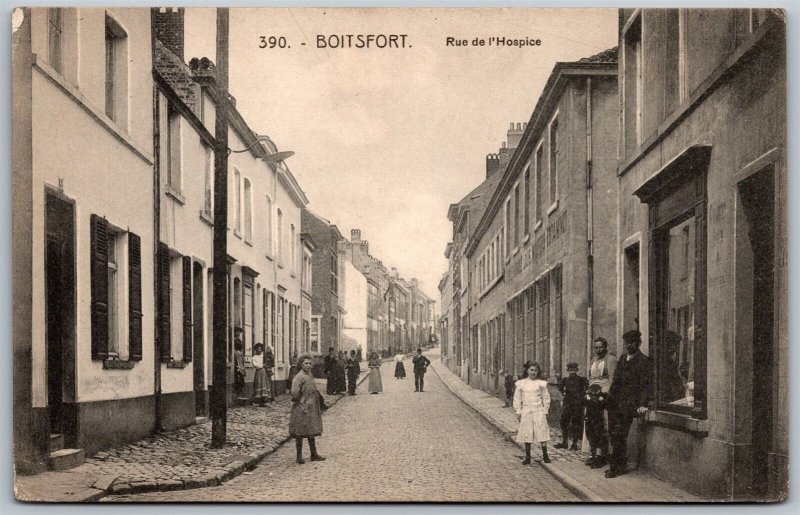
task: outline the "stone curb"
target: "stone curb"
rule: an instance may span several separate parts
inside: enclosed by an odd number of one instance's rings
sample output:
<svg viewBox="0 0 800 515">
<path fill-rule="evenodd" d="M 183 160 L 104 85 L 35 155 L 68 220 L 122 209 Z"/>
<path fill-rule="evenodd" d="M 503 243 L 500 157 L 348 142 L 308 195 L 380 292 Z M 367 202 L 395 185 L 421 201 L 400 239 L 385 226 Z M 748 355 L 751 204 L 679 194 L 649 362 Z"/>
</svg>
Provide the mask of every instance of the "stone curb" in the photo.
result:
<svg viewBox="0 0 800 515">
<path fill-rule="evenodd" d="M 609 499 L 603 499 L 599 498 L 592 492 L 586 489 L 571 476 L 551 464 L 546 464 L 536 460 L 537 464 L 549 473 L 558 481 L 575 495 L 582 501 L 599 502 L 609 502 Z M 483 418 L 508 441 L 520 448 L 525 448 L 514 439 L 515 434 L 506 432 L 499 423 L 469 400 L 462 395 L 460 391 L 454 388 L 447 379 L 442 376 L 434 365 L 431 367 L 448 390 L 470 408 Z M 440 362 L 439 365 L 444 366 Z"/>
<path fill-rule="evenodd" d="M 103 477 L 94 482 L 94 486 L 78 492 L 67 498 L 61 502 L 94 502 L 108 495 L 120 495 L 159 492 L 193 489 L 218 486 L 254 468 L 265 458 L 276 451 L 292 438 L 288 435 L 278 440 L 273 448 L 260 452 L 252 452 L 246 461 L 237 460 L 226 465 L 223 471 L 200 478 L 192 478 L 184 480 L 149 481 L 140 481 L 129 483 L 115 483 L 116 478 Z M 361 385 L 369 375 L 369 371 L 361 374 L 356 385 Z M 339 402 L 346 395 L 340 395 L 330 403 L 329 408 Z"/>
</svg>

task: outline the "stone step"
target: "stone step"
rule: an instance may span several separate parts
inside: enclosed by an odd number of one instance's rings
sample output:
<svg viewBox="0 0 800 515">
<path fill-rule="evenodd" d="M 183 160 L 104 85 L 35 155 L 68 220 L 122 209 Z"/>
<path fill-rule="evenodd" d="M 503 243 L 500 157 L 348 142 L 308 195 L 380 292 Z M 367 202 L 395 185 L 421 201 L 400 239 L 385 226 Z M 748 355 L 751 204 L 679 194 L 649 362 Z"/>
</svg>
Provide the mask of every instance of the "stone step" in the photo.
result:
<svg viewBox="0 0 800 515">
<path fill-rule="evenodd" d="M 61 471 L 71 469 L 81 465 L 85 462 L 85 456 L 84 449 L 62 449 L 49 453 L 49 461 L 50 469 L 54 471 Z"/>
<path fill-rule="evenodd" d="M 65 445 L 64 436 L 63 434 L 50 434 L 48 440 L 48 444 L 47 449 L 49 453 L 63 449 Z"/>
</svg>

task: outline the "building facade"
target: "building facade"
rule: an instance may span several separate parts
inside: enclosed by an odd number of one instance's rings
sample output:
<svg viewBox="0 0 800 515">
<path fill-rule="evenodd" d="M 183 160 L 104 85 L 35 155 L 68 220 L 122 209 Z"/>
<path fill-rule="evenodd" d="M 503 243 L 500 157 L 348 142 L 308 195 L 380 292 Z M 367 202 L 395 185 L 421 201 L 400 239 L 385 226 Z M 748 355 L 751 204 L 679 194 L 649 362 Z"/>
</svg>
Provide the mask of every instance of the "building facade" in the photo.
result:
<svg viewBox="0 0 800 515">
<path fill-rule="evenodd" d="M 308 234 L 316 244 L 317 248 L 312 257 L 312 297 L 311 340 L 318 342 L 321 354 L 327 354 L 329 348 L 333 347 L 336 351 L 340 350 L 341 322 L 342 309 L 339 298 L 339 269 L 338 242 L 343 238 L 337 227 L 308 209 L 304 209 L 302 213 L 302 232 Z"/>
<path fill-rule="evenodd" d="M 618 332 L 638 327 L 643 335 L 643 351 L 650 356 L 654 374 L 653 403 L 639 432 L 638 466 L 695 493 L 719 499 L 786 498 L 788 474 L 788 385 L 786 157 L 786 35 L 782 13 L 769 10 L 622 9 L 619 21 L 620 66 L 619 71 L 620 134 L 619 151 Z"/>
<path fill-rule="evenodd" d="M 470 341 L 469 352 L 472 385 L 503 395 L 502 386 L 506 374 L 521 375 L 524 362 L 535 361 L 541 365 L 542 377 L 551 383 L 553 399 L 561 399 L 555 386 L 565 374 L 568 361 L 580 362 L 583 375 L 589 367 L 592 339 L 598 335 L 614 341 L 616 296 L 614 275 L 616 270 L 615 231 L 612 223 L 594 224 L 594 217 L 616 219 L 616 163 L 617 117 L 616 49 L 574 62 L 556 64 L 547 82 L 509 164 L 464 252 L 470 263 Z M 552 403 L 551 419 L 558 420 L 559 402 Z"/>
</svg>

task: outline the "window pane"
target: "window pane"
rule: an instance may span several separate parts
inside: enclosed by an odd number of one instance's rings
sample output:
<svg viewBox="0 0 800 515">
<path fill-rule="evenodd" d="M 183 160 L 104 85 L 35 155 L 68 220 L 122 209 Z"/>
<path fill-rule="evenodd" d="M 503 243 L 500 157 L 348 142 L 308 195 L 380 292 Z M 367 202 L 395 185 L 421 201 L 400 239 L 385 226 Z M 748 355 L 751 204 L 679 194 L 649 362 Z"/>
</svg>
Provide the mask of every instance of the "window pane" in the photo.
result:
<svg viewBox="0 0 800 515">
<path fill-rule="evenodd" d="M 675 405 L 694 406 L 694 323 L 695 301 L 695 248 L 696 218 L 692 217 L 687 220 L 671 228 L 666 239 L 661 244 L 667 246 L 663 254 L 667 261 L 665 269 L 667 290 L 665 297 L 664 313 L 666 325 L 659 352 L 658 390 L 661 402 Z"/>
</svg>

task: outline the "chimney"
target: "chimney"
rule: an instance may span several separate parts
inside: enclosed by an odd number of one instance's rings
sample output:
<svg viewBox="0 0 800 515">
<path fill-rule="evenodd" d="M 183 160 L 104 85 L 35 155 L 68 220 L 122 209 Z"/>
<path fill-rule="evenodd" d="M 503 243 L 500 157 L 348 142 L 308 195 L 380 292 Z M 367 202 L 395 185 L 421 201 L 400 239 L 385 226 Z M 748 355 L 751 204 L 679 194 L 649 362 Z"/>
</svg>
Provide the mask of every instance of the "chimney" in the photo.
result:
<svg viewBox="0 0 800 515">
<path fill-rule="evenodd" d="M 352 229 L 351 232 L 351 242 L 360 242 L 361 240 L 361 236 L 360 229 Z"/>
<path fill-rule="evenodd" d="M 486 180 L 500 170 L 500 162 L 498 154 L 487 154 L 486 159 Z"/>
<path fill-rule="evenodd" d="M 364 240 L 361 243 L 361 248 L 363 253 L 368 256 L 369 254 L 369 245 L 368 241 Z"/>
<path fill-rule="evenodd" d="M 511 123 L 510 128 L 507 133 L 507 144 L 508 148 L 512 151 L 516 149 L 519 145 L 523 133 L 528 123 Z"/>
<path fill-rule="evenodd" d="M 175 7 L 169 8 L 162 7 L 160 8 L 151 8 L 152 31 L 155 38 L 161 41 L 163 45 L 184 61 L 184 8 Z"/>
</svg>

